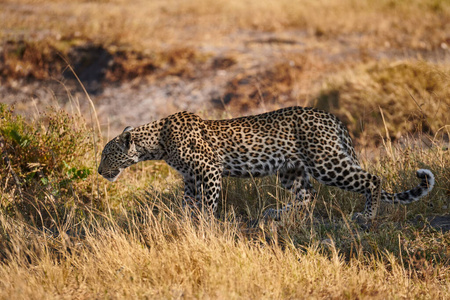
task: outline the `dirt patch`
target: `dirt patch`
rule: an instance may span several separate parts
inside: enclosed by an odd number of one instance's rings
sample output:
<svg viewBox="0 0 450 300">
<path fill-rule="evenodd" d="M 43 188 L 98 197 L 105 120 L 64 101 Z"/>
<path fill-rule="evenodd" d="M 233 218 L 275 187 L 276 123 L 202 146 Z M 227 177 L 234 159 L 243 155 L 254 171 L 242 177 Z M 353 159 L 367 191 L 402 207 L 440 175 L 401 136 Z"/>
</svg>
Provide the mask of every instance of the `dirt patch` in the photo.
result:
<svg viewBox="0 0 450 300">
<path fill-rule="evenodd" d="M 68 61 L 72 65 L 75 72 L 89 93 L 94 94 L 102 93 L 102 87 L 107 75 L 110 70 L 113 59 L 113 55 L 106 49 L 100 45 L 90 44 L 85 44 L 71 48 L 68 54 Z M 69 71 L 64 72 L 64 77 L 70 79 L 75 80 L 74 74 Z"/>
</svg>

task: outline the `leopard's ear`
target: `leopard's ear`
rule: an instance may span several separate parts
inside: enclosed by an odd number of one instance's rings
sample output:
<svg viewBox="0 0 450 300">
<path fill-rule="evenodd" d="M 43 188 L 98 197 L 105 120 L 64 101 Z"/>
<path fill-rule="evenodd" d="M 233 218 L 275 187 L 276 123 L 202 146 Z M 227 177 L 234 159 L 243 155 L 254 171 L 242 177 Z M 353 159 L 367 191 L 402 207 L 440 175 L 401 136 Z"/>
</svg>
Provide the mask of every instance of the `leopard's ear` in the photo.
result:
<svg viewBox="0 0 450 300">
<path fill-rule="evenodd" d="M 119 135 L 118 144 L 121 149 L 125 152 L 128 153 L 131 147 L 131 134 L 128 129 L 127 131 L 128 126 L 123 132 L 123 133 Z"/>
<path fill-rule="evenodd" d="M 123 133 L 128 132 L 126 131 L 130 131 L 134 129 L 135 128 L 131 126 L 127 126 L 123 131 Z"/>
</svg>

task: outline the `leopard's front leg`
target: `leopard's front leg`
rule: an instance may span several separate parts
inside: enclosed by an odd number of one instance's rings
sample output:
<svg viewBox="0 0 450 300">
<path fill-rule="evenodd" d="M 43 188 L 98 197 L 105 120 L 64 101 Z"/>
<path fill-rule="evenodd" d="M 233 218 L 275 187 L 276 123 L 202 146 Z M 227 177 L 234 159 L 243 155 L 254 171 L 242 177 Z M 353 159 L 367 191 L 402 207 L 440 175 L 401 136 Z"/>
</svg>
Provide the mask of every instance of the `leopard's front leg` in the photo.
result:
<svg viewBox="0 0 450 300">
<path fill-rule="evenodd" d="M 195 177 L 196 195 L 196 199 L 201 203 L 203 207 L 208 209 L 209 212 L 214 213 L 216 212 L 219 200 L 221 188 L 222 171 L 219 165 L 205 163 L 199 170 Z"/>
<path fill-rule="evenodd" d="M 220 165 L 201 163 L 195 171 L 188 175 L 183 176 L 185 185 L 184 190 L 185 191 L 184 198 L 185 205 L 200 210 L 205 209 L 211 213 L 215 213 L 217 209 L 221 188 L 222 170 Z"/>
<path fill-rule="evenodd" d="M 198 209 L 201 203 L 200 202 L 196 200 L 196 191 L 195 180 L 189 176 L 184 176 L 184 192 L 183 203 L 183 207 L 188 207 L 192 209 Z"/>
<path fill-rule="evenodd" d="M 198 209 L 203 210 L 207 210 L 213 213 L 216 211 L 221 189 L 221 180 L 223 167 L 219 156 L 211 146 L 204 138 L 205 133 L 201 131 L 200 124 L 193 124 L 196 126 L 187 126 L 185 123 L 180 125 L 184 127 L 177 130 L 181 132 L 179 138 L 166 141 L 169 151 L 167 151 L 166 162 L 183 175 L 185 186 L 184 190 L 185 192 L 184 199 L 187 205 L 194 206 Z"/>
</svg>

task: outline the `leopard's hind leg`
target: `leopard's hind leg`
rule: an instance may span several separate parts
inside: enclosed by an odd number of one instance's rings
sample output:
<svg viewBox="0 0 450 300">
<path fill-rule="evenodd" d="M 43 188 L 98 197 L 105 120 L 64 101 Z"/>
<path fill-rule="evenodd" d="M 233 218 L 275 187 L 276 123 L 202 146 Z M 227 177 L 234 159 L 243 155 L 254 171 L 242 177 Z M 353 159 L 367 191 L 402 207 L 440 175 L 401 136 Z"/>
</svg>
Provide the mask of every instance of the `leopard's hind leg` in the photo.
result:
<svg viewBox="0 0 450 300">
<path fill-rule="evenodd" d="M 356 214 L 357 219 L 363 221 L 372 220 L 376 217 L 380 201 L 392 203 L 408 204 L 418 200 L 428 194 L 434 186 L 434 175 L 428 170 L 418 170 L 417 175 L 421 182 L 418 186 L 410 190 L 404 192 L 391 194 L 381 189 L 381 181 L 378 176 L 371 174 L 364 170 L 350 158 L 343 158 L 339 164 L 330 169 L 327 161 L 323 164 L 315 166 L 314 170 L 311 171 L 313 177 L 322 183 L 331 186 L 336 186 L 344 190 L 360 193 L 365 195 L 366 200 L 365 205 L 364 212 Z"/>
<path fill-rule="evenodd" d="M 265 215 L 271 218 L 276 219 L 280 219 L 281 215 L 291 209 L 306 205 L 312 201 L 316 196 L 316 192 L 313 187 L 310 181 L 310 177 L 303 165 L 296 165 L 295 167 L 287 168 L 283 169 L 279 171 L 279 176 L 282 186 L 288 190 L 293 194 L 294 198 L 293 202 L 286 205 L 280 209 L 270 209 L 266 210 Z"/>
</svg>

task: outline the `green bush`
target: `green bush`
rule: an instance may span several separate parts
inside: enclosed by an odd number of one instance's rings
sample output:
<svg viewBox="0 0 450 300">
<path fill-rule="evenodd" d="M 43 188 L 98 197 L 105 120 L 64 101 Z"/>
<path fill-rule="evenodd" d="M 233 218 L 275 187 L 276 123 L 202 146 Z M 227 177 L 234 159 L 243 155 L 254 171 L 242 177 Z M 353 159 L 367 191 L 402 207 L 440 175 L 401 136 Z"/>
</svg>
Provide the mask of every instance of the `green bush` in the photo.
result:
<svg viewBox="0 0 450 300">
<path fill-rule="evenodd" d="M 75 200 L 86 199 L 92 188 L 87 180 L 93 169 L 93 161 L 94 153 L 93 134 L 80 115 L 70 115 L 65 111 L 52 108 L 42 115 L 35 122 L 27 121 L 22 117 L 14 114 L 12 107 L 0 104 L 0 132 L 2 144 L 2 158 L 0 165 L 1 184 L 4 189 L 0 199 L 1 208 L 8 212 L 21 215 L 35 219 L 38 214 L 42 215 L 41 207 L 50 204 L 54 207 L 56 213 Z"/>
</svg>

